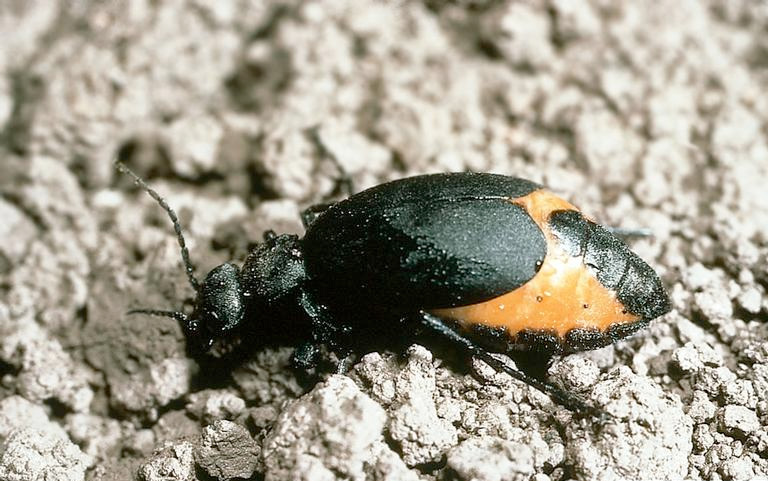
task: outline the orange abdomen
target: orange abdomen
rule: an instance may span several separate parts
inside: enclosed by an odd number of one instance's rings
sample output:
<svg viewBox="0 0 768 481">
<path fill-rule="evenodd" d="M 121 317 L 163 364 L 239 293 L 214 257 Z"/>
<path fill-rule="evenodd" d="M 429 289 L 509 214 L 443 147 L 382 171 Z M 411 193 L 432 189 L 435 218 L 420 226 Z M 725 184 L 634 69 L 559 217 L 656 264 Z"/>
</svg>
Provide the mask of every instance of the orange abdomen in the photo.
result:
<svg viewBox="0 0 768 481">
<path fill-rule="evenodd" d="M 547 243 L 547 253 L 537 274 L 525 284 L 512 291 L 486 301 L 464 306 L 432 310 L 434 315 L 457 322 L 463 330 L 471 330 L 479 326 L 504 330 L 512 342 L 521 332 L 538 333 L 556 337 L 567 348 L 569 332 L 579 330 L 591 332 L 596 340 L 596 346 L 570 346 L 571 350 L 576 350 L 604 345 L 610 342 L 608 331 L 612 326 L 633 324 L 641 321 L 643 317 L 629 312 L 624 304 L 618 299 L 617 291 L 601 284 L 593 268 L 585 264 L 583 255 L 574 255 L 566 249 L 550 227 L 549 220 L 553 212 L 571 211 L 578 212 L 574 206 L 545 190 L 537 190 L 524 197 L 511 200 L 525 208 L 543 232 Z"/>
</svg>

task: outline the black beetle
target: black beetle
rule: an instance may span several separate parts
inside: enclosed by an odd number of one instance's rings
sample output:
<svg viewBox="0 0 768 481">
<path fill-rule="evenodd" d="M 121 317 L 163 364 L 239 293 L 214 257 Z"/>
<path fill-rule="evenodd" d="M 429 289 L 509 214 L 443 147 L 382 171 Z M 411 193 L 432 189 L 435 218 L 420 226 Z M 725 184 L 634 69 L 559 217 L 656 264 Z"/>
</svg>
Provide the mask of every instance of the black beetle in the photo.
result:
<svg viewBox="0 0 768 481">
<path fill-rule="evenodd" d="M 175 318 L 181 323 L 190 349 L 197 356 L 206 354 L 216 344 L 245 336 L 261 318 L 279 317 L 284 310 L 296 310 L 309 326 L 308 341 L 295 351 L 294 362 L 307 369 L 313 365 L 317 346 L 324 345 L 345 355 L 357 336 L 371 336 L 410 321 L 442 336 L 494 367 L 538 388 L 572 410 L 590 410 L 589 406 L 575 396 L 511 367 L 489 352 L 524 350 L 556 354 L 601 347 L 625 337 L 670 310 L 670 302 L 657 273 L 608 230 L 584 217 L 574 206 L 532 182 L 502 175 L 478 173 L 453 173 L 416 176 L 378 185 L 334 204 L 307 211 L 303 218 L 307 229 L 304 237 L 266 232 L 264 241 L 247 256 L 242 268 L 228 262 L 212 269 L 201 283 L 197 282 L 176 214 L 158 194 L 119 161 L 117 167 L 128 174 L 162 206 L 173 222 L 189 282 L 197 294 L 192 313 L 149 309 L 131 311 Z"/>
</svg>

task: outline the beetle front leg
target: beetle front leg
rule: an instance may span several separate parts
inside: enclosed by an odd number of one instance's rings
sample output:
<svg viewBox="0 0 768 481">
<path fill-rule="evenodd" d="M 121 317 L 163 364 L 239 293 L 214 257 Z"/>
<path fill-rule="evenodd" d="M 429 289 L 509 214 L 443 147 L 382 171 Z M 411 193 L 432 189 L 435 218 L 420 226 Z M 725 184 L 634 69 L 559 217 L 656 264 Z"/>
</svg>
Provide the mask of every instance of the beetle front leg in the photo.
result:
<svg viewBox="0 0 768 481">
<path fill-rule="evenodd" d="M 335 373 L 343 373 L 347 371 L 349 366 L 352 352 L 348 338 L 350 330 L 348 326 L 340 325 L 335 320 L 332 315 L 324 305 L 315 301 L 310 293 L 304 290 L 298 296 L 298 303 L 311 322 L 311 339 L 299 347 L 294 354 L 294 362 L 300 366 L 306 365 L 309 369 L 317 367 L 318 361 L 323 351 L 323 346 L 334 353 L 337 359 L 331 361 Z"/>
<path fill-rule="evenodd" d="M 318 355 L 318 350 L 316 345 L 312 342 L 304 342 L 297 347 L 291 357 L 291 363 L 294 369 L 300 370 L 304 372 L 308 372 L 317 367 Z"/>
</svg>

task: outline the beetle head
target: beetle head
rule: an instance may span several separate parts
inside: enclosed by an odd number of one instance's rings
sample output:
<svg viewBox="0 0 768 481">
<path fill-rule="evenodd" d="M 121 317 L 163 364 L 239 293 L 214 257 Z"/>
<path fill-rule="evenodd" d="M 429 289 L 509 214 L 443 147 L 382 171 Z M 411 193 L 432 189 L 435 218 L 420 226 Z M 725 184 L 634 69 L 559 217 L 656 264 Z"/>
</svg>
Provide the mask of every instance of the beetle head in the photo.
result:
<svg viewBox="0 0 768 481">
<path fill-rule="evenodd" d="M 218 339 L 225 337 L 231 331 L 239 326 L 244 316 L 244 300 L 240 286 L 238 266 L 225 262 L 210 271 L 200 286 L 198 290 L 194 311 L 186 323 L 182 323 L 188 342 L 193 343 L 192 349 L 204 352 L 208 351 L 213 343 Z"/>
<path fill-rule="evenodd" d="M 147 185 L 145 181 L 129 169 L 121 161 L 115 163 L 118 170 L 131 176 L 137 184 L 151 196 L 165 210 L 172 222 L 181 251 L 181 255 L 188 281 L 196 293 L 195 306 L 191 316 L 179 311 L 150 309 L 134 309 L 128 313 L 139 313 L 174 318 L 179 322 L 184 331 L 189 349 L 194 353 L 207 353 L 216 341 L 224 338 L 241 323 L 244 316 L 244 297 L 240 288 L 239 271 L 238 267 L 228 263 L 220 265 L 210 271 L 201 284 L 194 276 L 194 267 L 191 263 L 180 223 L 175 212 L 159 194 Z"/>
</svg>

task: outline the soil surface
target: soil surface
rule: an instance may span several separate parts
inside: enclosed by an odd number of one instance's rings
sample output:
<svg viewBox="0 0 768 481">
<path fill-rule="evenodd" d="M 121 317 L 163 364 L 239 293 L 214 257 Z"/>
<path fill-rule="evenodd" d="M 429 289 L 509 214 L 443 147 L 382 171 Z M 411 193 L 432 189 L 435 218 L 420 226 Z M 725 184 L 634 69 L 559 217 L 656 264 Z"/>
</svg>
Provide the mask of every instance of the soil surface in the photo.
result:
<svg viewBox="0 0 768 481">
<path fill-rule="evenodd" d="M 0 480 L 382 480 L 751 479 L 768 476 L 768 137 L 768 10 L 762 2 L 672 0 L 624 2 L 549 0 L 256 2 L 247 0 L 92 1 L 6 0 L 0 6 Z M 404 335 L 403 345 L 359 357 L 348 373 L 310 382 L 289 368 L 294 343 L 254 341 L 254 355 L 228 373 L 202 369 L 186 355 L 183 334 L 173 319 L 125 314 L 134 307 L 190 310 L 191 295 L 170 221 L 158 205 L 112 165 L 118 155 L 149 182 L 179 214 L 199 276 L 228 259 L 239 263 L 267 229 L 301 235 L 300 210 L 334 195 L 340 165 L 359 189 L 417 173 L 471 170 L 509 174 L 541 182 L 605 225 L 650 229 L 654 236 L 633 241 L 631 247 L 657 270 L 671 294 L 673 310 L 625 342 L 559 359 L 549 368 L 549 380 L 589 400 L 608 415 L 602 420 L 571 413 L 538 391 L 429 341 Z M 279 316 L 258 320 L 300 338 L 306 333 Z"/>
</svg>

